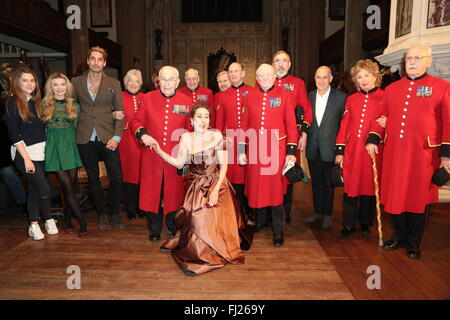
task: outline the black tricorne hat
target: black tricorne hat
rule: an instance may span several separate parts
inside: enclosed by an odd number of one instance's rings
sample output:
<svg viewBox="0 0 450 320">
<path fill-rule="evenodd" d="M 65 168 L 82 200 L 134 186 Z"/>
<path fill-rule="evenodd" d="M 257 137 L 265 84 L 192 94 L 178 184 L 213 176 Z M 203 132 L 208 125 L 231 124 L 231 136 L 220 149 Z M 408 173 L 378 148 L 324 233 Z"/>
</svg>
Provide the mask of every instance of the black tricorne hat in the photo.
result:
<svg viewBox="0 0 450 320">
<path fill-rule="evenodd" d="M 439 186 L 442 186 L 447 183 L 450 179 L 450 174 L 446 171 L 444 167 L 440 167 L 442 168 L 436 170 L 432 177 L 432 182 Z"/>
</svg>

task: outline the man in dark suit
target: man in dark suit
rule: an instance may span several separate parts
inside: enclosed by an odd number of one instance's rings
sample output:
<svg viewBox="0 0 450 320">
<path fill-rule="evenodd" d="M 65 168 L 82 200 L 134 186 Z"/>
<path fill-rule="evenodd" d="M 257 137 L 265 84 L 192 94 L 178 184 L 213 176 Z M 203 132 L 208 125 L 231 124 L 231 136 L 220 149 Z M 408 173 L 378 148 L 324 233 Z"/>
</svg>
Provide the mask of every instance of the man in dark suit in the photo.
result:
<svg viewBox="0 0 450 320">
<path fill-rule="evenodd" d="M 78 119 L 76 139 L 79 152 L 88 176 L 89 186 L 92 197 L 92 201 L 99 215 L 99 230 L 107 230 L 108 222 L 105 199 L 99 177 L 98 161 L 104 161 L 109 181 L 109 196 L 108 196 L 110 220 L 114 228 L 124 228 L 119 217 L 122 174 L 119 155 L 117 147 L 122 135 L 124 120 L 113 119 L 112 112 L 117 111 L 123 112 L 123 106 L 120 82 L 104 74 L 103 70 L 106 65 L 107 53 L 103 48 L 93 47 L 88 51 L 87 62 L 89 70 L 82 75 L 72 79 L 73 89 L 73 97 L 80 103 L 80 114 Z"/>
<path fill-rule="evenodd" d="M 341 119 L 343 115 L 346 99 L 346 95 L 330 87 L 333 78 L 331 69 L 326 66 L 321 66 L 316 70 L 315 77 L 315 81 L 317 89 L 309 93 L 308 96 L 312 106 L 313 119 L 311 129 L 307 141 L 306 154 L 311 175 L 314 211 L 313 214 L 305 218 L 305 222 L 313 222 L 317 220 L 323 219 L 322 226 L 326 229 L 331 227 L 332 223 L 331 217 L 333 210 L 334 189 L 331 183 L 330 175 L 332 167 L 334 166 L 335 152 L 334 148 L 337 134 L 339 129 Z"/>
</svg>

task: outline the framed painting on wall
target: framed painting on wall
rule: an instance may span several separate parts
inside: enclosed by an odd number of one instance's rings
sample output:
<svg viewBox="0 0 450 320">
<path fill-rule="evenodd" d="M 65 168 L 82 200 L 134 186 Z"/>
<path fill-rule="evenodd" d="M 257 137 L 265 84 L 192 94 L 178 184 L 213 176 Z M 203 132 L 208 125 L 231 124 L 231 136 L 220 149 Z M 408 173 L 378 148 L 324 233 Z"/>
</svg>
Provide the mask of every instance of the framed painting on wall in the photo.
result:
<svg viewBox="0 0 450 320">
<path fill-rule="evenodd" d="M 427 28 L 432 28 L 450 25 L 450 2 L 447 0 L 428 0 L 428 5 Z"/>
<path fill-rule="evenodd" d="M 405 35 L 410 33 L 411 31 L 412 22 L 413 0 L 397 0 L 397 13 L 396 15 L 397 19 L 396 24 L 395 37 L 398 38 Z"/>
<path fill-rule="evenodd" d="M 90 9 L 91 27 L 112 27 L 112 13 L 111 0 L 90 0 Z"/>
</svg>

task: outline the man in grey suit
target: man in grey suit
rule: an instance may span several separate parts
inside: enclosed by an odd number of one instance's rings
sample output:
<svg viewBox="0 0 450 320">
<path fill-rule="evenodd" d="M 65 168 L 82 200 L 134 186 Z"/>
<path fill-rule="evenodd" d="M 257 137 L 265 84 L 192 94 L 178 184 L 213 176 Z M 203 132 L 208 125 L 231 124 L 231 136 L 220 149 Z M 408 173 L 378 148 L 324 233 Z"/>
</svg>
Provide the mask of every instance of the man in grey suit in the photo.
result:
<svg viewBox="0 0 450 320">
<path fill-rule="evenodd" d="M 305 222 L 313 222 L 317 220 L 323 219 L 322 226 L 326 229 L 331 227 L 332 223 L 331 215 L 333 211 L 334 189 L 332 185 L 330 176 L 331 170 L 334 165 L 335 155 L 335 143 L 346 100 L 346 95 L 332 88 L 330 84 L 333 78 L 331 69 L 326 66 L 321 66 L 316 70 L 315 77 L 315 81 L 317 89 L 309 93 L 308 96 L 312 106 L 313 120 L 310 132 L 307 141 L 306 155 L 310 171 L 312 185 L 314 210 L 313 214 L 305 218 Z"/>
</svg>

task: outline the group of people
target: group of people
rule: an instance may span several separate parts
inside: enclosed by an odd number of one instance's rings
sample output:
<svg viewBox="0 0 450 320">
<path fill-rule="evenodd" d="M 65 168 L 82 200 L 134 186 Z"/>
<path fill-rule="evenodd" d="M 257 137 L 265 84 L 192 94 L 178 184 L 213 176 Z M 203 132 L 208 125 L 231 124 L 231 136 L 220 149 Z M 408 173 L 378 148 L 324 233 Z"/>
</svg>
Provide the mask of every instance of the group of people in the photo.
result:
<svg viewBox="0 0 450 320">
<path fill-rule="evenodd" d="M 107 58 L 107 52 L 99 47 L 90 48 L 87 56 L 88 72 L 71 80 L 61 73 L 52 74 L 45 84 L 45 97 L 41 99 L 36 77 L 32 69 L 17 68 L 11 83 L 13 95 L 7 102 L 4 116 L 12 146 L 12 157 L 17 167 L 29 180 L 28 207 L 30 223 L 29 235 L 37 241 L 44 238 L 38 222 L 42 216 L 48 235 L 59 232 L 50 213 L 49 187 L 45 181 L 45 172 L 54 172 L 61 183 L 65 205 L 64 231 L 73 232 L 72 216 L 76 217 L 80 224 L 79 237 L 88 236 L 87 225 L 75 194 L 77 169 L 83 165 L 86 169 L 92 201 L 99 216 L 98 229 L 125 228 L 119 216 L 122 190 L 127 218 L 148 217 L 149 241 L 160 242 L 164 221 L 173 238 L 162 244 L 161 250 L 169 252 L 186 275 L 195 276 L 231 263 L 244 263 L 242 251 L 250 248 L 254 234 L 271 225 L 274 247 L 283 246 L 285 224 L 289 223 L 294 185 L 283 173 L 285 167 L 300 161 L 299 152 L 305 150 L 312 181 L 314 212 L 304 220 L 307 224 L 321 219 L 323 228 L 331 228 L 332 222 L 334 188 L 331 182 L 331 170 L 337 165 L 342 168 L 344 184 L 344 216 L 339 237 L 344 238 L 355 232 L 357 220 L 363 233 L 369 233 L 375 210 L 375 186 L 371 157 L 376 161 L 381 177 L 381 201 L 392 216 L 394 235 L 384 246 L 387 251 L 406 246 L 408 257 L 420 258 L 420 241 L 424 231 L 426 205 L 437 201 L 437 187 L 431 183 L 431 175 L 441 165 L 450 174 L 450 87 L 448 82 L 425 73 L 432 60 L 430 47 L 414 46 L 409 49 L 405 58 L 407 76 L 383 90 L 378 65 L 370 60 L 359 60 L 350 72 L 358 92 L 348 97 L 331 87 L 332 71 L 328 66 L 320 66 L 315 73 L 316 89 L 308 94 L 303 80 L 288 74 L 291 64 L 289 54 L 283 50 L 274 54 L 272 64 L 261 64 L 256 72 L 257 85 L 253 87 L 244 83 L 245 73 L 243 64 L 234 62 L 216 77 L 221 92 L 215 93 L 201 85 L 198 70 L 188 69 L 185 73 L 186 86 L 178 89 L 180 79 L 178 69 L 164 66 L 153 80 L 159 88 L 145 94 L 141 92 L 142 76 L 139 70 L 131 69 L 125 76 L 123 93 L 119 82 L 103 73 Z M 99 177 L 99 161 L 104 161 L 109 181 L 108 203 L 105 199 Z"/>
</svg>

